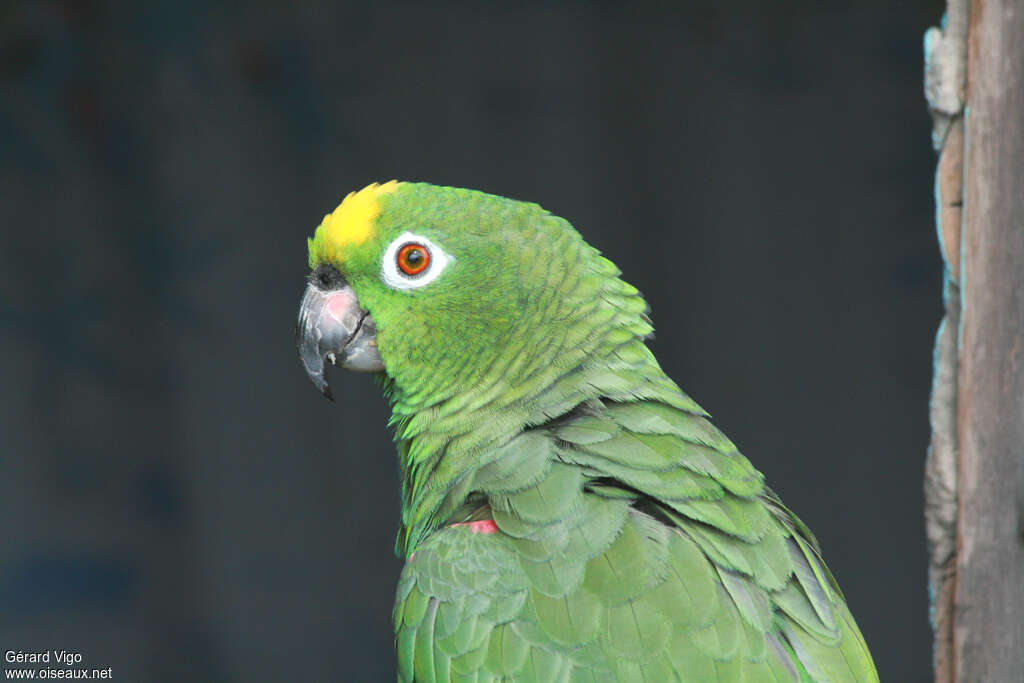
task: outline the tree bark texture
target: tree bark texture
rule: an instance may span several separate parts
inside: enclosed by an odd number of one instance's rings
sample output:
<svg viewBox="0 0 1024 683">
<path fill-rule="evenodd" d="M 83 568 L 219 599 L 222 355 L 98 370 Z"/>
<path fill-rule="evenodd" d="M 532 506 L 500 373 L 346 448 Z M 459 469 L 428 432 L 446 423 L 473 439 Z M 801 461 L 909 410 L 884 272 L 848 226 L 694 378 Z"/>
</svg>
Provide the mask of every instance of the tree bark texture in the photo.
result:
<svg viewBox="0 0 1024 683">
<path fill-rule="evenodd" d="M 926 35 L 926 94 L 935 124 L 933 138 L 940 155 L 936 180 L 936 225 L 946 267 L 944 290 L 946 316 L 937 335 L 931 415 L 933 435 L 925 471 L 926 519 L 930 550 L 930 579 L 937 682 L 1024 681 L 1024 3 L 1019 0 L 950 1 L 944 30 L 932 29 Z"/>
</svg>

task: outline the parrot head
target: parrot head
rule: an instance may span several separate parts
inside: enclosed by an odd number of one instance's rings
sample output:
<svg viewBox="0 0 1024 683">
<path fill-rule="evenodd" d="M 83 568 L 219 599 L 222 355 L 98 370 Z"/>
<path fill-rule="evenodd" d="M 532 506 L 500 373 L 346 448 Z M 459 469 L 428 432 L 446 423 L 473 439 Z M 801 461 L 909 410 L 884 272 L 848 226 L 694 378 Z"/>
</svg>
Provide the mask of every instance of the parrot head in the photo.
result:
<svg viewBox="0 0 1024 683">
<path fill-rule="evenodd" d="M 588 344 L 587 336 L 614 318 L 595 304 L 611 279 L 629 289 L 618 294 L 638 296 L 636 290 L 616 279 L 619 270 L 585 242 L 569 224 L 537 205 L 463 189 L 393 181 L 350 193 L 335 211 L 325 216 L 308 243 L 311 273 L 300 309 L 296 334 L 299 355 L 311 380 L 330 398 L 330 389 L 324 373 L 326 363 L 364 372 L 384 372 L 407 403 L 432 405 L 486 381 L 488 375 L 518 362 L 521 371 L 539 363 L 555 367 L 577 365 Z M 513 376 L 530 376 L 529 372 L 501 372 L 506 386 Z M 558 353 L 568 337 L 572 337 L 573 354 Z"/>
</svg>

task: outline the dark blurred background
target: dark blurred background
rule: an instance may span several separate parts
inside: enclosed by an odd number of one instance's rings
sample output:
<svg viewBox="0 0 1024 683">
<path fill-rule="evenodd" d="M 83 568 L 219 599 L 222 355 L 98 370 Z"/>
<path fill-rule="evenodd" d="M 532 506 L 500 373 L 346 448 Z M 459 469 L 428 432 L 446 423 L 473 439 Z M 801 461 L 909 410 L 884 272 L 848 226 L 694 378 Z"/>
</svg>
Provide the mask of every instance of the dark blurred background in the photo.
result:
<svg viewBox="0 0 1024 683">
<path fill-rule="evenodd" d="M 940 317 L 940 259 L 934 234 L 930 126 L 921 92 L 922 32 L 941 17 L 941 0 L 637 3 L 415 3 L 175 2 L 4 2 L 0 14 L 0 434 L 0 650 L 68 649 L 123 681 L 394 680 L 390 611 L 400 563 L 391 553 L 398 512 L 397 475 L 385 404 L 365 375 L 334 376 L 337 404 L 324 401 L 303 374 L 293 348 L 293 323 L 304 281 L 306 236 L 349 190 L 393 178 L 466 186 L 536 202 L 569 219 L 647 295 L 659 336 L 651 344 L 670 375 L 704 406 L 818 536 L 887 681 L 926 681 L 931 668 L 921 490 L 933 335 Z"/>
</svg>

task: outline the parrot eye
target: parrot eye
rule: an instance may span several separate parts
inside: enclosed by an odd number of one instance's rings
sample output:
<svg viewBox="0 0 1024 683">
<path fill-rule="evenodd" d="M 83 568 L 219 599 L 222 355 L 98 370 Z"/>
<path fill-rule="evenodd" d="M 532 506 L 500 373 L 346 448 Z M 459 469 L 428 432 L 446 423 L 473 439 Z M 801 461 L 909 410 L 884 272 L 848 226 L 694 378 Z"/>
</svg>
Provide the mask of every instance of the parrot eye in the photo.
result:
<svg viewBox="0 0 1024 683">
<path fill-rule="evenodd" d="M 421 287 L 435 280 L 454 258 L 426 237 L 409 232 L 405 232 L 390 243 L 386 250 L 382 261 L 381 278 L 384 283 L 395 289 L 411 289 Z"/>
<path fill-rule="evenodd" d="M 429 267 L 430 261 L 430 251 L 424 246 L 417 243 L 407 243 L 398 250 L 397 259 L 397 265 L 400 270 L 407 275 L 412 276 L 416 276 L 422 273 Z"/>
</svg>

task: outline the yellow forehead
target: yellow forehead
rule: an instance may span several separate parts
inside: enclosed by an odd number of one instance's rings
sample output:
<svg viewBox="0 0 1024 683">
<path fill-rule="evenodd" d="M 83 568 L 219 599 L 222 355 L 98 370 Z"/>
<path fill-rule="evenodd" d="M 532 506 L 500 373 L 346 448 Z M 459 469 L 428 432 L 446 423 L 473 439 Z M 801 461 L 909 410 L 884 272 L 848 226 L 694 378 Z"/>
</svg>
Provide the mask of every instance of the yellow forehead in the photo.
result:
<svg viewBox="0 0 1024 683">
<path fill-rule="evenodd" d="M 317 233 L 322 233 L 328 245 L 336 252 L 351 246 L 363 243 L 373 235 L 374 223 L 380 212 L 379 197 L 397 190 L 398 181 L 391 181 L 383 184 L 374 183 L 357 192 L 349 193 L 335 211 L 325 216 Z"/>
</svg>

